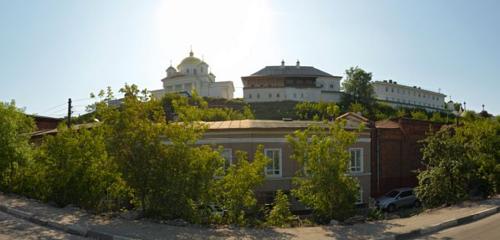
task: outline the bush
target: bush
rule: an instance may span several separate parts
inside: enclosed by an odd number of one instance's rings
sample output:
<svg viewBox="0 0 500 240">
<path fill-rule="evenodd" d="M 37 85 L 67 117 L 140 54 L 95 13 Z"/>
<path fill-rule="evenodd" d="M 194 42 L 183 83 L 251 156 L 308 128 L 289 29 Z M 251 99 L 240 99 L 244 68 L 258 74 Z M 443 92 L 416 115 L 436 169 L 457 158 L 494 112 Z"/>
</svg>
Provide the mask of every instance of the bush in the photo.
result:
<svg viewBox="0 0 500 240">
<path fill-rule="evenodd" d="M 99 211 L 117 209 L 121 207 L 118 203 L 126 202 L 127 192 L 125 185 L 120 176 L 117 167 L 107 153 L 102 130 L 98 127 L 91 130 L 81 129 L 77 131 L 60 126 L 56 136 L 49 136 L 44 141 L 37 156 L 38 165 L 37 169 L 42 171 L 41 175 L 43 175 L 45 184 L 45 192 L 34 194 L 36 195 L 43 196 L 43 200 L 52 201 L 60 206 L 64 206 L 68 204 L 75 204 L 84 208 Z M 31 177 L 32 181 L 38 182 L 36 175 Z"/>
<path fill-rule="evenodd" d="M 292 214 L 289 208 L 289 201 L 287 195 L 280 190 L 279 189 L 276 193 L 272 210 L 269 213 L 266 219 L 266 224 L 270 226 L 285 227 L 290 225 L 295 218 Z"/>
<path fill-rule="evenodd" d="M 255 187 L 263 183 L 264 179 L 264 174 L 263 170 L 269 161 L 264 155 L 262 146 L 259 146 L 255 154 L 252 162 L 248 162 L 246 153 L 242 152 L 236 152 L 237 158 L 236 163 L 230 166 L 226 174 L 216 185 L 216 193 L 219 202 L 223 208 L 227 210 L 227 215 L 225 219 L 226 223 L 231 224 L 246 225 L 250 223 L 249 220 L 255 220 L 258 210 L 256 205 L 257 203 L 254 192 Z"/>
</svg>

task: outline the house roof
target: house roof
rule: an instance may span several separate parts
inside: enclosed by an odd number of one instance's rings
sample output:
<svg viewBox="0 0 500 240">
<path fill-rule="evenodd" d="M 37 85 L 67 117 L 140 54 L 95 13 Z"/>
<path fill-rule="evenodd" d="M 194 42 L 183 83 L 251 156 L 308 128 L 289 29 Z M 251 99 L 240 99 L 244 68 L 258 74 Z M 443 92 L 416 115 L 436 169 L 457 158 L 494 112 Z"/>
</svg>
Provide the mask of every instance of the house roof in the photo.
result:
<svg viewBox="0 0 500 240">
<path fill-rule="evenodd" d="M 290 76 L 313 77 L 337 77 L 330 74 L 315 68 L 311 66 L 298 66 L 300 67 L 294 66 L 266 66 L 266 67 L 251 75 L 252 76 Z"/>
<path fill-rule="evenodd" d="M 327 125 L 317 121 L 288 120 L 231 120 L 227 121 L 205 122 L 208 126 L 209 130 L 236 129 L 265 129 L 282 128 L 295 129 L 306 128 L 313 124 L 320 124 L 326 127 Z M 368 119 L 356 113 L 348 112 L 338 117 L 337 119 L 344 119 L 358 122 L 363 123 L 367 123 L 370 121 Z M 354 125 L 349 125 L 348 127 L 354 127 Z"/>
<path fill-rule="evenodd" d="M 306 128 L 312 124 L 316 124 L 319 122 L 309 121 L 293 121 L 271 120 L 250 120 L 235 120 L 223 121 L 209 122 L 205 122 L 210 130 L 231 129 L 260 129 L 281 128 Z"/>
</svg>

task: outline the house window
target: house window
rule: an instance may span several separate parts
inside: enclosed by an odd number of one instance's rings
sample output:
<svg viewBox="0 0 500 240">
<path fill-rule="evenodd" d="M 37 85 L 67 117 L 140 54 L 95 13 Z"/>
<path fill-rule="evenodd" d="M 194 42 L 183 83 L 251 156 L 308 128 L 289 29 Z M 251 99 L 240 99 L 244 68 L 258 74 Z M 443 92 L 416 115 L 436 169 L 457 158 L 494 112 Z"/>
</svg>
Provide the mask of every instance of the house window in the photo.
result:
<svg viewBox="0 0 500 240">
<path fill-rule="evenodd" d="M 270 92 L 268 95 L 269 98 L 272 98 L 272 94 Z"/>
<path fill-rule="evenodd" d="M 260 93 L 257 93 L 257 99 L 261 98 L 260 97 Z"/>
<path fill-rule="evenodd" d="M 385 91 L 388 92 L 388 87 L 385 87 Z"/>
<path fill-rule="evenodd" d="M 332 88 L 333 90 L 334 86 L 333 84 L 332 84 L 330 84 L 330 88 Z"/>
<path fill-rule="evenodd" d="M 266 166 L 265 171 L 265 175 L 268 176 L 281 176 L 281 167 L 282 163 L 281 154 L 281 149 L 277 148 L 278 149 L 265 149 L 265 155 L 271 160 L 269 164 Z"/>
<path fill-rule="evenodd" d="M 190 74 L 188 73 L 190 72 L 189 69 L 186 69 L 186 73 Z"/>
<path fill-rule="evenodd" d="M 293 98 L 297 98 L 297 94 L 295 92 L 293 95 Z"/>
<path fill-rule="evenodd" d="M 197 69 L 193 69 L 193 74 L 196 75 L 197 75 Z"/>
<path fill-rule="evenodd" d="M 279 92 L 278 94 L 277 92 L 276 97 L 279 98 L 280 96 Z"/>
<path fill-rule="evenodd" d="M 178 90 L 182 90 L 182 85 L 181 84 L 177 84 L 176 86 L 175 84 L 175 90 L 177 91 Z"/>
<path fill-rule="evenodd" d="M 351 173 L 359 173 L 363 171 L 363 149 L 361 148 L 351 148 L 350 151 L 350 167 L 349 169 Z"/>
<path fill-rule="evenodd" d="M 230 148 L 224 148 L 221 153 L 221 155 L 224 159 L 224 170 L 227 170 L 232 163 L 232 149 Z"/>
<path fill-rule="evenodd" d="M 249 94 L 248 97 L 250 100 L 252 98 L 252 94 Z"/>
</svg>

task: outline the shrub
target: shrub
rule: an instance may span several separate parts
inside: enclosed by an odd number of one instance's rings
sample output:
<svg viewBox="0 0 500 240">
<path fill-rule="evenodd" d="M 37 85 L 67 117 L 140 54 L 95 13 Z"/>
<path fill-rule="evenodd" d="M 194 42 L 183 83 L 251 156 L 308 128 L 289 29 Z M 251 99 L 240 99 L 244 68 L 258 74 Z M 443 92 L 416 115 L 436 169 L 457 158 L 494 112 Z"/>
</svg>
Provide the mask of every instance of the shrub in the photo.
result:
<svg viewBox="0 0 500 240">
<path fill-rule="evenodd" d="M 291 225 L 290 224 L 295 218 L 292 214 L 289 208 L 289 201 L 287 195 L 285 194 L 280 190 L 279 189 L 276 193 L 272 210 L 269 213 L 266 219 L 266 221 L 267 225 L 271 226 L 284 227 Z"/>
</svg>

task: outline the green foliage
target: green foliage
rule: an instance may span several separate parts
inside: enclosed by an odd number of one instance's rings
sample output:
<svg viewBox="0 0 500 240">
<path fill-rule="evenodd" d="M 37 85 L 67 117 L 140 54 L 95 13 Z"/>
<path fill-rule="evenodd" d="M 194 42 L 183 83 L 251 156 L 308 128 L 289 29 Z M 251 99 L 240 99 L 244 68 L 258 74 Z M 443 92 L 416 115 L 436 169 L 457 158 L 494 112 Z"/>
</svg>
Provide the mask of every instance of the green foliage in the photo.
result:
<svg viewBox="0 0 500 240">
<path fill-rule="evenodd" d="M 29 143 L 30 133 L 34 131 L 35 127 L 33 119 L 27 116 L 19 109 L 15 105 L 15 101 L 10 103 L 6 103 L 0 102 L 0 189 L 7 191 L 12 191 L 14 186 L 15 186 L 14 179 L 18 173 L 18 169 L 24 165 L 30 160 L 32 151 Z"/>
<path fill-rule="evenodd" d="M 336 121 L 329 124 L 326 130 L 322 125 L 311 126 L 307 129 L 302 131 L 297 131 L 287 137 L 289 142 L 292 146 L 293 152 L 292 158 L 301 166 L 303 170 L 299 171 L 293 181 L 297 187 L 292 190 L 292 194 L 298 198 L 303 203 L 312 208 L 319 221 L 326 222 L 332 219 L 344 220 L 353 214 L 354 204 L 358 195 L 358 183 L 356 179 L 346 174 L 350 155 L 347 150 L 349 146 L 355 142 L 356 136 L 355 132 L 349 132 L 344 129 L 345 123 Z"/>
<path fill-rule="evenodd" d="M 43 174 L 43 179 L 42 190 L 47 191 L 40 194 L 44 200 L 52 201 L 60 206 L 64 206 L 68 204 L 75 204 L 84 208 L 100 211 L 105 210 L 116 209 L 122 204 L 127 201 L 127 190 L 117 170 L 117 166 L 109 157 L 106 150 L 105 138 L 103 130 L 99 126 L 89 130 L 83 128 L 76 130 L 71 130 L 61 125 L 56 136 L 50 136 L 46 138 L 40 147 L 37 157 L 38 168 Z"/>
<path fill-rule="evenodd" d="M 361 103 L 351 103 L 349 107 L 349 111 L 352 112 L 359 113 L 363 113 L 365 109 Z"/>
<path fill-rule="evenodd" d="M 441 113 L 437 112 L 435 112 L 432 114 L 432 118 L 431 116 L 430 121 L 442 123 L 446 122 L 445 118 L 442 117 Z"/>
<path fill-rule="evenodd" d="M 292 214 L 289 207 L 290 205 L 287 194 L 284 194 L 282 190 L 278 190 L 276 193 L 272 210 L 269 213 L 266 219 L 266 224 L 270 226 L 284 227 L 289 226 L 294 219 L 297 219 Z"/>
<path fill-rule="evenodd" d="M 411 115 L 412 119 L 419 120 L 428 120 L 428 117 L 426 113 L 422 111 L 413 111 L 412 113 L 411 111 Z"/>
<path fill-rule="evenodd" d="M 370 220 L 377 221 L 375 220 L 380 220 L 384 219 L 384 215 L 383 211 L 379 208 L 371 208 L 368 214 L 367 218 Z"/>
<path fill-rule="evenodd" d="M 270 160 L 264 155 L 263 148 L 260 145 L 255 153 L 253 161 L 249 162 L 245 152 L 236 152 L 237 158 L 236 163 L 229 167 L 225 176 L 217 182 L 216 189 L 218 201 L 227 212 L 227 215 L 225 219 L 226 223 L 244 225 L 249 224 L 247 217 L 257 213 L 256 205 L 257 201 L 254 192 L 255 187 L 263 183 L 264 179 L 264 169 Z"/>
<path fill-rule="evenodd" d="M 317 103 L 311 102 L 300 102 L 295 107 L 296 113 L 301 120 L 333 120 L 339 115 L 340 109 L 335 103 L 329 103 L 321 102 Z"/>
<path fill-rule="evenodd" d="M 488 119 L 466 122 L 461 127 L 441 130 L 425 139 L 422 151 L 424 163 L 426 166 L 425 170 L 419 173 L 418 177 L 419 181 L 419 185 L 416 192 L 418 196 L 426 206 L 431 207 L 438 206 L 442 204 L 451 204 L 462 201 L 472 195 L 481 195 L 485 197 L 493 194 L 497 190 L 499 176 L 496 167 L 500 158 L 498 147 L 500 143 L 500 125 Z"/>
<path fill-rule="evenodd" d="M 213 183 L 216 170 L 222 166 L 222 159 L 218 152 L 206 146 L 196 147 L 192 145 L 204 134 L 205 126 L 197 122 L 192 122 L 199 112 L 196 106 L 190 106 L 184 105 L 179 118 L 180 122 L 171 122 L 167 123 L 161 102 L 154 99 L 150 99 L 146 91 L 140 92 L 136 85 L 126 86 L 119 91 L 125 94 L 124 102 L 119 109 L 111 108 L 104 105 L 99 105 L 97 110 L 107 132 L 108 153 L 114 158 L 124 179 L 133 191 L 136 205 L 140 206 L 148 216 L 171 219 L 178 218 L 194 221 L 197 215 L 196 203 L 209 200 L 209 190 Z"/>
<path fill-rule="evenodd" d="M 350 106 L 350 104 L 354 102 L 362 104 L 366 108 L 370 110 L 374 103 L 374 91 L 370 81 L 372 80 L 372 73 L 369 73 L 358 67 L 352 67 L 346 70 L 346 79 L 343 81 L 342 86 L 345 92 L 342 98 L 342 104 L 345 106 Z"/>
<path fill-rule="evenodd" d="M 231 108 L 222 107 L 209 107 L 207 101 L 205 100 L 195 92 L 193 92 L 190 98 L 178 95 L 179 94 L 167 94 L 161 100 L 167 114 L 170 114 L 169 121 L 175 120 L 186 121 L 221 121 L 230 120 L 253 119 L 254 117 L 252 110 L 248 105 L 244 105 L 241 111 L 238 111 Z M 173 119 L 175 117 L 178 119 Z"/>
</svg>

